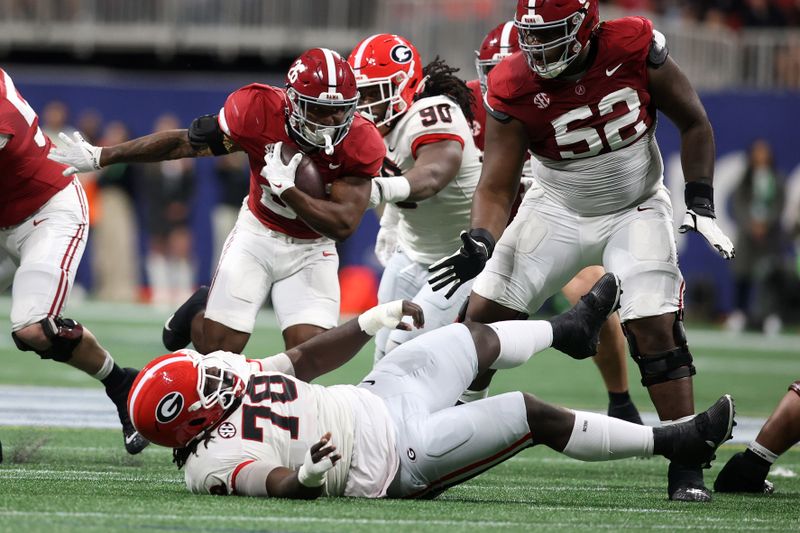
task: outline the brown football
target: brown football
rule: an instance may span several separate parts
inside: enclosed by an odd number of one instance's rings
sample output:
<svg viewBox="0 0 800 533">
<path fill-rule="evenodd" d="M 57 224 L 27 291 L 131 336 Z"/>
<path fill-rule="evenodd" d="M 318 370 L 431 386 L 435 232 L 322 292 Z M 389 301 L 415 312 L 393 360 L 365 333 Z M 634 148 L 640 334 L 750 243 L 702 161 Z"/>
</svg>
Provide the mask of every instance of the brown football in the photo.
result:
<svg viewBox="0 0 800 533">
<path fill-rule="evenodd" d="M 295 178 L 295 185 L 298 189 L 312 197 L 318 199 L 322 199 L 326 197 L 325 183 L 314 162 L 304 153 L 303 157 L 296 171 Z M 285 142 L 282 144 L 281 157 L 284 164 L 288 164 L 293 156 L 301 151 L 295 147 Z"/>
</svg>

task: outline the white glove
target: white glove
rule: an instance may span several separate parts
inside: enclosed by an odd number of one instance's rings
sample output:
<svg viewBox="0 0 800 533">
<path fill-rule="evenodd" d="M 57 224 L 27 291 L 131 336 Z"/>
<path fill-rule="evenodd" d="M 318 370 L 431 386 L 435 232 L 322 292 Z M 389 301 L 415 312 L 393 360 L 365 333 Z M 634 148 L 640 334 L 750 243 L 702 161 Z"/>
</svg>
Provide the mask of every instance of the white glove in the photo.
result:
<svg viewBox="0 0 800 533">
<path fill-rule="evenodd" d="M 341 456 L 334 453 L 336 448 L 332 444 L 326 449 L 326 445 L 330 442 L 331 434 L 327 433 L 321 437 L 320 441 L 311 446 L 305 455 L 304 462 L 301 466 L 297 474 L 298 482 L 307 487 L 321 487 L 325 482 L 327 472 L 332 469 Z M 318 456 L 318 461 L 314 462 L 314 456 Z"/>
<path fill-rule="evenodd" d="M 406 177 L 402 176 L 394 176 L 390 177 L 377 177 L 372 179 L 372 186 L 368 208 L 374 208 L 381 203 L 392 203 L 406 200 L 410 194 L 411 190 L 410 183 Z"/>
<path fill-rule="evenodd" d="M 63 176 L 68 176 L 78 173 L 89 172 L 101 169 L 100 158 L 102 148 L 94 146 L 87 142 L 78 131 L 73 133 L 74 141 L 65 132 L 59 132 L 59 138 L 65 143 L 61 149 L 53 146 L 47 158 L 69 166 L 63 172 Z"/>
<path fill-rule="evenodd" d="M 396 227 L 381 227 L 377 234 L 376 242 L 374 252 L 381 266 L 386 267 L 389 261 L 394 254 L 397 248 L 397 232 Z"/>
<path fill-rule="evenodd" d="M 397 300 L 376 306 L 359 315 L 358 322 L 360 329 L 371 336 L 375 335 L 381 328 L 385 327 L 391 329 L 396 328 L 403 318 L 403 300 Z"/>
<path fill-rule="evenodd" d="M 697 214 L 693 209 L 687 209 L 682 225 L 678 228 L 680 233 L 685 233 L 691 230 L 699 233 L 708 241 L 710 245 L 716 249 L 723 258 L 730 259 L 735 256 L 735 250 L 731 241 L 722 231 L 717 224 L 715 218 Z"/>
<path fill-rule="evenodd" d="M 284 164 L 281 159 L 282 141 L 266 146 L 266 153 L 264 158 L 265 166 L 260 170 L 260 175 L 267 180 L 273 193 L 279 197 L 287 190 L 295 186 L 295 180 L 296 170 L 302 159 L 303 154 L 299 153 L 295 154 L 288 164 Z"/>
</svg>

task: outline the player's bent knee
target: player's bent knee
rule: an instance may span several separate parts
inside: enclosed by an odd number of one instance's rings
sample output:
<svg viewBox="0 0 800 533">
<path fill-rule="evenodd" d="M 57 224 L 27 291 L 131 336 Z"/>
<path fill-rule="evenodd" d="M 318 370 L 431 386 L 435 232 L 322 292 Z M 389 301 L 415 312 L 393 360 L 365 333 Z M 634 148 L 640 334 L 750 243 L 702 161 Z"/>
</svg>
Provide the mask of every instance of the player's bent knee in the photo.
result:
<svg viewBox="0 0 800 533">
<path fill-rule="evenodd" d="M 477 353 L 480 361 L 482 356 L 486 356 L 497 357 L 500 350 L 500 341 L 497 333 L 488 326 L 482 323 L 476 322 L 468 322 L 463 325 L 469 330 L 476 348 Z"/>
<path fill-rule="evenodd" d="M 693 358 L 689 350 L 682 321 L 682 316 L 679 312 L 675 314 L 672 330 L 672 344 L 677 347 L 671 349 L 652 353 L 646 353 L 640 350 L 635 334 L 630 327 L 623 327 L 628 342 L 631 355 L 639 367 L 642 378 L 641 383 L 645 387 L 689 377 L 696 375 L 696 369 L 693 363 Z"/>
<path fill-rule="evenodd" d="M 59 317 L 46 317 L 36 324 L 42 329 L 29 327 L 11 334 L 18 349 L 22 351 L 34 351 L 43 359 L 50 359 L 60 362 L 66 362 L 70 360 L 76 347 L 80 344 L 83 337 L 83 326 L 78 322 L 72 319 Z M 40 333 L 44 335 L 48 348 L 41 349 L 36 346 L 42 346 Z"/>
</svg>

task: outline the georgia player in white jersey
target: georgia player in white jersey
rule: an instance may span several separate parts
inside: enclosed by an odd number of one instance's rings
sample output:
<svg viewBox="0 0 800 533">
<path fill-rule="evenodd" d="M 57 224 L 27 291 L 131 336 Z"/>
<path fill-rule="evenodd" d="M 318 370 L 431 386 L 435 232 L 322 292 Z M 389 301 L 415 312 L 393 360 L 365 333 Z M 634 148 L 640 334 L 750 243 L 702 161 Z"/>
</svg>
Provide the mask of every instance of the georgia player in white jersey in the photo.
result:
<svg viewBox="0 0 800 533">
<path fill-rule="evenodd" d="M 137 371 L 131 368 L 121 369 L 89 330 L 76 321 L 62 316 L 88 237 L 88 206 L 82 186 L 76 178 L 62 176 L 66 166 L 46 158 L 53 144 L 39 127 L 38 116 L 16 88 L 10 75 L 0 68 L 0 183 L 3 191 L 0 197 L 0 292 L 12 286 L 11 321 L 12 337 L 18 349 L 37 353 L 41 358 L 66 363 L 94 377 L 104 384 L 107 394 L 116 405 L 122 425 L 126 450 L 133 454 L 140 452 L 148 443 L 135 431 L 128 417 L 125 401 Z"/>
<path fill-rule="evenodd" d="M 469 287 L 464 287 L 450 300 L 433 292 L 426 282 L 428 266 L 449 254 L 460 241 L 448 228 L 467 224 L 473 194 L 480 172 L 479 154 L 473 142 L 470 126 L 472 120 L 470 91 L 462 81 L 452 74 L 456 71 L 437 59 L 424 67 L 417 49 L 405 38 L 390 34 L 378 34 L 366 38 L 355 47 L 348 60 L 354 70 L 360 94 L 359 112 L 374 122 L 383 136 L 387 151 L 382 177 L 373 179 L 371 205 L 385 204 L 375 251 L 385 268 L 378 295 L 380 303 L 409 297 L 424 309 L 427 329 L 434 329 L 453 322 L 469 293 Z M 376 360 L 398 345 L 422 333 L 421 331 L 383 331 L 376 336 Z"/>
<path fill-rule="evenodd" d="M 554 344 L 579 357 L 592 351 L 601 324 L 618 303 L 619 287 L 616 278 L 608 273 L 574 309 L 549 321 L 511 321 L 492 324 L 452 324 L 412 339 L 385 356 L 359 385 L 316 386 L 306 382 L 351 358 L 378 328 L 398 325 L 405 311 L 420 320 L 419 308 L 407 301 L 386 303 L 281 355 L 249 362 L 244 356 L 220 351 L 204 356 L 188 350 L 165 355 L 146 365 L 131 392 L 128 404 L 135 426 L 153 442 L 174 448 L 174 461 L 185 468 L 186 487 L 194 493 L 311 499 L 322 496 L 429 498 L 492 467 L 528 447 L 541 443 L 576 459 L 597 461 L 636 456 L 662 455 L 678 460 L 709 462 L 716 448 L 730 436 L 734 414 L 731 396 L 723 396 L 710 410 L 691 421 L 665 428 L 651 428 L 596 414 L 557 407 L 517 391 L 455 407 L 454 401 L 477 373 L 487 368 L 511 368 L 525 363 L 534 353 Z"/>
<path fill-rule="evenodd" d="M 634 16 L 600 23 L 597 0 L 518 0 L 515 19 L 522 49 L 503 61 L 489 74 L 484 163 L 463 248 L 431 269 L 439 271 L 438 282 L 459 284 L 475 277 L 466 317 L 491 322 L 534 310 L 585 266 L 598 263 L 619 275 L 625 288 L 619 311 L 631 352 L 661 420 L 668 424 L 692 415 L 694 408 L 692 376 L 696 373 L 683 325 L 683 279 L 678 265 L 670 197 L 663 183 L 663 164 L 655 137 L 657 110 L 673 120 L 681 135 L 681 159 L 686 181 L 685 194 L 687 209 L 681 231 L 697 231 L 728 260 L 734 255 L 733 245 L 715 223 L 713 196 L 714 144 L 712 129 L 698 95 L 669 54 L 664 36 L 646 19 Z M 710 501 L 712 495 L 703 483 L 701 465 L 672 462 L 669 469 L 668 496 L 675 501 Z M 506 228 L 507 215 L 519 183 L 519 171 L 529 151 L 533 154 L 537 188 L 529 190 L 513 223 Z"/>
</svg>

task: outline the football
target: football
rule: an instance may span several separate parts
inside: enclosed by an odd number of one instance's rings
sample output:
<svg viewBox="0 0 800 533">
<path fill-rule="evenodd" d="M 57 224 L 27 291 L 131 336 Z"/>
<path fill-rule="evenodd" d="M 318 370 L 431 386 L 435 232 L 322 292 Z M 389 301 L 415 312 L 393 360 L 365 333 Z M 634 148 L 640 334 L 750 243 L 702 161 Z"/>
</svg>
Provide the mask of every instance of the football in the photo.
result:
<svg viewBox="0 0 800 533">
<path fill-rule="evenodd" d="M 312 197 L 318 199 L 322 199 L 326 197 L 326 190 L 325 183 L 314 162 L 304 153 L 303 157 L 296 171 L 295 180 L 295 185 L 298 189 Z M 281 157 L 284 164 L 288 164 L 294 155 L 302 152 L 297 148 L 285 142 L 282 144 Z"/>
</svg>

